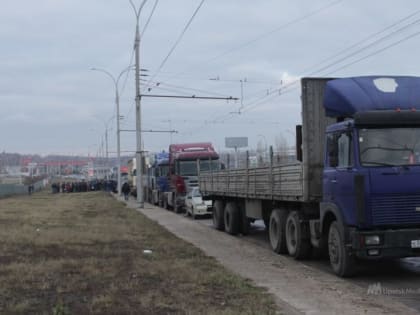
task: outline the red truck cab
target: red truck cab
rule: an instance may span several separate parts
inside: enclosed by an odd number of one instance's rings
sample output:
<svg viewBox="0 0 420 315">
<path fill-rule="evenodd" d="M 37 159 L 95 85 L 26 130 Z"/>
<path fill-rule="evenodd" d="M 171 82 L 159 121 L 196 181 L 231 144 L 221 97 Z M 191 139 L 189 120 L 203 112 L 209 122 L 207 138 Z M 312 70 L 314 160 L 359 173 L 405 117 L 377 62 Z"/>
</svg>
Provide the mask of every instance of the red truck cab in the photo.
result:
<svg viewBox="0 0 420 315">
<path fill-rule="evenodd" d="M 198 173 L 201 171 L 220 170 L 219 156 L 210 142 L 200 142 L 198 143 L 171 144 L 169 147 L 169 168 L 170 190 L 166 195 L 164 207 L 169 208 L 169 207 L 173 208 L 175 212 L 180 212 L 184 209 L 185 203 L 185 195 L 194 187 L 198 187 Z"/>
</svg>

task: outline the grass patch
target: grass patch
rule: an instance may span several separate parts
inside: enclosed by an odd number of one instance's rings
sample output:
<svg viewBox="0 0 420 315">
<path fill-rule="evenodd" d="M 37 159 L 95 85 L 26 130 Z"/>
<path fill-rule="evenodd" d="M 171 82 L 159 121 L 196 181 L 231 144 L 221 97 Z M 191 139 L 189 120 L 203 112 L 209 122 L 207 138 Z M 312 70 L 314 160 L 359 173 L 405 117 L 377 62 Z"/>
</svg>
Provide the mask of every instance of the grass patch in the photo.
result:
<svg viewBox="0 0 420 315">
<path fill-rule="evenodd" d="M 0 200 L 0 313 L 15 314 L 29 313 L 44 314 L 243 314 L 278 314 L 272 296 L 261 288 L 256 287 L 249 281 L 229 272 L 212 258 L 204 255 L 200 250 L 181 240 L 141 214 L 102 192 L 63 194 L 52 194 L 42 192 L 31 195 L 7 198 Z M 144 249 L 152 249 L 152 254 L 143 254 Z"/>
</svg>

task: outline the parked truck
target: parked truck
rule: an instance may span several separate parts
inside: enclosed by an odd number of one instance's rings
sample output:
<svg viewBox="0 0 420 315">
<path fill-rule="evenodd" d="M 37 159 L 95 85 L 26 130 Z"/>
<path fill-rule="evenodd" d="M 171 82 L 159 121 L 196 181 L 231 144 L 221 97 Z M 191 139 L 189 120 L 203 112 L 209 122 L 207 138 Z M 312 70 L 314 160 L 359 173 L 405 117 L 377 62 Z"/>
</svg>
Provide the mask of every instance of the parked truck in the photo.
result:
<svg viewBox="0 0 420 315">
<path fill-rule="evenodd" d="M 277 253 L 290 255 L 297 259 L 309 258 L 312 251 L 328 254 L 332 269 L 338 276 L 349 276 L 355 273 L 357 262 L 362 259 L 373 260 L 397 258 L 420 255 L 420 111 L 420 77 L 368 76 L 338 79 L 318 78 L 305 78 L 301 80 L 302 124 L 297 130 L 297 162 L 277 166 L 272 161 L 268 167 L 223 170 L 216 172 L 201 172 L 199 179 L 200 191 L 214 202 L 213 219 L 214 226 L 231 234 L 247 234 L 250 222 L 261 218 L 266 224 L 272 249 Z"/>
<path fill-rule="evenodd" d="M 198 174 L 199 170 L 203 171 L 210 170 L 219 170 L 220 166 L 218 154 L 214 149 L 211 143 L 205 142 L 200 143 L 171 144 L 169 147 L 169 173 L 168 177 L 169 181 L 169 191 L 165 192 L 164 195 L 163 206 L 167 209 L 172 208 L 177 214 L 185 210 L 185 198 L 187 193 L 194 187 L 198 187 Z"/>
<path fill-rule="evenodd" d="M 169 191 L 169 184 L 168 180 L 169 168 L 169 153 L 164 151 L 155 154 L 153 162 L 151 166 L 148 170 L 148 179 L 147 183 L 148 191 L 149 202 L 156 205 L 163 206 L 164 193 Z"/>
</svg>

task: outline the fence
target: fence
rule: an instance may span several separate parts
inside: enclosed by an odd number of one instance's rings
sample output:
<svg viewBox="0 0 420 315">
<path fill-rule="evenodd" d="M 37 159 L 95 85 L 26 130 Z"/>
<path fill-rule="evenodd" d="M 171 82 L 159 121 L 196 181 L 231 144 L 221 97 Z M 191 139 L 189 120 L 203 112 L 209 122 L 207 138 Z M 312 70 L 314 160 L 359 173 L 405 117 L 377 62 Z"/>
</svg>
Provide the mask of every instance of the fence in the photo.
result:
<svg viewBox="0 0 420 315">
<path fill-rule="evenodd" d="M 6 197 L 8 196 L 17 195 L 28 194 L 28 185 L 18 184 L 0 184 L 0 198 Z M 45 187 L 45 185 L 44 181 L 39 181 L 33 184 L 34 190 L 35 191 L 39 191 Z"/>
</svg>

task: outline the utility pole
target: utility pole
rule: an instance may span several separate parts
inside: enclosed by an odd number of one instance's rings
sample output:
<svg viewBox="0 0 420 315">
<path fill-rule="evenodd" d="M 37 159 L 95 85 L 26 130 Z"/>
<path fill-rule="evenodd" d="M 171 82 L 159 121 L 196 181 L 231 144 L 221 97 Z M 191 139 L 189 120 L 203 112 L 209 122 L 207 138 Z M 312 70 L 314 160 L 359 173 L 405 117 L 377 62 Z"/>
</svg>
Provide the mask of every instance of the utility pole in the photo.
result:
<svg viewBox="0 0 420 315">
<path fill-rule="evenodd" d="M 136 164 L 137 174 L 136 179 L 137 197 L 137 201 L 139 205 L 139 209 L 144 207 L 143 184 L 143 176 L 142 146 L 141 123 L 141 105 L 140 82 L 140 70 L 139 66 L 140 60 L 140 54 L 139 50 L 140 46 L 140 41 L 139 24 L 137 21 L 136 28 L 136 34 L 135 45 L 136 49 L 135 54 L 136 65 L 135 68 L 136 100 Z"/>
<path fill-rule="evenodd" d="M 105 165 L 106 169 L 105 175 L 107 180 L 109 179 L 109 162 L 108 139 L 108 130 L 106 125 L 105 130 L 105 138 L 106 156 L 106 161 Z"/>
<path fill-rule="evenodd" d="M 137 174 L 136 178 L 137 200 L 139 208 L 144 208 L 143 183 L 143 172 L 142 145 L 141 122 L 141 103 L 140 80 L 140 43 L 139 20 L 141 11 L 147 0 L 143 0 L 138 10 L 136 8 L 132 1 L 130 0 L 130 4 L 131 4 L 134 10 L 136 17 L 136 24 L 135 47 L 135 59 L 136 63 L 135 68 L 136 102 L 136 166 Z"/>
<path fill-rule="evenodd" d="M 129 0 L 131 5 L 132 6 L 136 16 L 136 20 L 135 51 L 135 72 L 136 98 L 136 166 L 137 174 L 136 178 L 137 200 L 139 208 L 144 208 L 143 180 L 143 154 L 142 141 L 141 118 L 141 96 L 154 97 L 161 97 L 184 98 L 195 98 L 195 96 L 190 97 L 180 96 L 173 96 L 151 95 L 141 95 L 140 86 L 140 41 L 139 20 L 141 11 L 147 0 L 143 0 L 138 10 L 136 8 L 132 0 Z M 196 97 L 203 99 L 216 99 L 209 97 Z"/>
<path fill-rule="evenodd" d="M 132 66 L 130 65 L 120 72 L 119 76 L 116 78 L 109 72 L 107 70 L 99 68 L 91 68 L 91 70 L 96 71 L 102 72 L 104 73 L 111 78 L 114 84 L 115 88 L 115 94 L 116 112 L 117 142 L 117 182 L 118 196 L 122 195 L 121 194 L 121 169 L 120 146 L 120 118 L 121 120 L 120 113 L 118 84 L 121 77 L 124 73 L 132 69 Z"/>
</svg>

